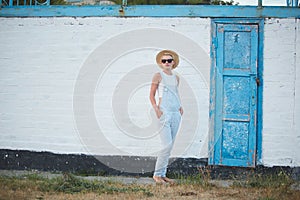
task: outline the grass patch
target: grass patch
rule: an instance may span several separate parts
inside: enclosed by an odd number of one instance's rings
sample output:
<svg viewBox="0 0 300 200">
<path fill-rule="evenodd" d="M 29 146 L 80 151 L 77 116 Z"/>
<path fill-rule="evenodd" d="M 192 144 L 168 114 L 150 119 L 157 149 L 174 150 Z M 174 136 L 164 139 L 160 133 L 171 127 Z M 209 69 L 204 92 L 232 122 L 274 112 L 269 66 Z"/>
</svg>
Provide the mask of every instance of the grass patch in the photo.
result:
<svg viewBox="0 0 300 200">
<path fill-rule="evenodd" d="M 137 185 L 125 185 L 120 183 L 116 183 L 109 181 L 86 180 L 82 178 L 79 178 L 71 174 L 66 173 L 63 176 L 51 179 L 45 178 L 35 174 L 18 177 L 0 177 L 0 189 L 8 188 L 15 191 L 18 190 L 36 190 L 42 192 L 54 192 L 70 194 L 81 193 L 87 193 L 91 192 L 101 194 L 107 194 L 130 193 L 140 193 L 146 196 L 152 196 L 153 194 L 148 190 L 144 188 Z"/>
<path fill-rule="evenodd" d="M 235 181 L 234 186 L 237 187 L 256 189 L 260 189 L 264 191 L 258 198 L 258 200 L 263 200 L 296 199 L 300 199 L 300 195 L 299 191 L 297 192 L 291 190 L 291 185 L 296 182 L 291 178 L 291 176 L 282 170 L 277 173 L 271 174 L 255 174 L 249 175 L 247 179 L 244 181 Z"/>
<path fill-rule="evenodd" d="M 170 176 L 178 180 L 178 183 L 182 185 L 197 185 L 202 187 L 203 188 L 209 189 L 214 186 L 210 183 L 211 177 L 211 170 L 209 167 L 201 168 L 199 166 L 198 171 L 199 173 L 192 175 L 184 176 L 179 174 L 171 175 Z"/>
<path fill-rule="evenodd" d="M 198 173 L 200 174 L 186 176 L 180 175 L 176 175 L 172 176 L 176 179 L 177 179 L 177 183 L 181 185 L 191 185 L 200 186 L 205 189 L 209 189 L 214 186 L 209 182 L 210 178 L 209 178 L 205 175 Z"/>
<path fill-rule="evenodd" d="M 276 189 L 281 188 L 285 189 L 290 187 L 295 182 L 291 177 L 290 175 L 283 171 L 281 171 L 275 174 L 257 174 L 249 175 L 247 179 L 246 180 L 242 182 L 236 181 L 235 184 L 237 186 L 249 187 L 256 188 L 272 188 Z"/>
</svg>

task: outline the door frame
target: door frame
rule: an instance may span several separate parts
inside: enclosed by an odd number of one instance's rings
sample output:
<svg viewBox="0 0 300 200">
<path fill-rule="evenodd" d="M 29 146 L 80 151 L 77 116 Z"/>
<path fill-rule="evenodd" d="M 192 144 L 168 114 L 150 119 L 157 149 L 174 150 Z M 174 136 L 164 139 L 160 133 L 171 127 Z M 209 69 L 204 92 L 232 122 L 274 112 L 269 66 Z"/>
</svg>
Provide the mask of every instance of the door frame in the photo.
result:
<svg viewBox="0 0 300 200">
<path fill-rule="evenodd" d="M 210 55 L 211 59 L 210 82 L 210 87 L 209 118 L 209 133 L 208 156 L 208 164 L 213 166 L 215 162 L 214 157 L 215 153 L 215 147 L 216 141 L 214 137 L 215 135 L 215 118 L 216 112 L 215 108 L 216 96 L 216 83 L 215 85 L 216 77 L 216 48 L 215 43 L 216 45 L 217 24 L 229 24 L 236 25 L 234 24 L 258 25 L 258 64 L 257 71 L 259 80 L 259 84 L 257 88 L 257 112 L 256 125 L 257 129 L 256 136 L 256 165 L 262 165 L 262 136 L 263 114 L 263 53 L 263 45 L 264 37 L 263 39 L 264 27 L 264 18 L 213 18 L 211 21 L 211 36 Z"/>
</svg>

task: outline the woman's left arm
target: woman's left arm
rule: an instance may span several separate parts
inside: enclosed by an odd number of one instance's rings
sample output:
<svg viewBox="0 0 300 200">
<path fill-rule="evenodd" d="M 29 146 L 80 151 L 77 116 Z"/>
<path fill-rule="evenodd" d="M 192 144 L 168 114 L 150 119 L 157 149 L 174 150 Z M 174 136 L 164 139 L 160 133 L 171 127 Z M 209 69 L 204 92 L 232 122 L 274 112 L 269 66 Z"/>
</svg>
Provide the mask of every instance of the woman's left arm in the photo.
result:
<svg viewBox="0 0 300 200">
<path fill-rule="evenodd" d="M 178 75 L 176 75 L 177 83 L 177 87 L 179 87 L 179 83 L 180 79 Z M 183 110 L 182 105 L 179 109 L 181 115 L 183 115 Z M 180 96 L 179 97 L 180 99 Z M 181 100 L 180 101 L 181 103 Z"/>
</svg>

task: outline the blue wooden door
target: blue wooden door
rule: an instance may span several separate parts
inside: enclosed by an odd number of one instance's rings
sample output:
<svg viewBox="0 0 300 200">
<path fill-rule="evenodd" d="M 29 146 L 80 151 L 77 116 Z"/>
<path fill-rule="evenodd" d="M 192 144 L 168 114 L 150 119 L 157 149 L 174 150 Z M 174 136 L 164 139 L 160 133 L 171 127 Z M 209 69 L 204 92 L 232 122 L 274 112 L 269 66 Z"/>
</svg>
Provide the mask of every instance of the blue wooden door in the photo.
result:
<svg viewBox="0 0 300 200">
<path fill-rule="evenodd" d="M 258 52 L 258 25 L 252 24 L 216 24 L 212 40 L 213 41 L 214 67 L 212 87 L 216 90 L 213 93 L 215 99 L 211 103 L 214 111 L 213 134 L 213 138 L 210 142 L 210 148 L 213 152 L 210 156 L 210 164 L 231 166 L 254 167 L 256 160 L 256 144 L 257 130 L 256 126 L 257 106 L 257 88 L 258 78 L 257 74 Z"/>
</svg>

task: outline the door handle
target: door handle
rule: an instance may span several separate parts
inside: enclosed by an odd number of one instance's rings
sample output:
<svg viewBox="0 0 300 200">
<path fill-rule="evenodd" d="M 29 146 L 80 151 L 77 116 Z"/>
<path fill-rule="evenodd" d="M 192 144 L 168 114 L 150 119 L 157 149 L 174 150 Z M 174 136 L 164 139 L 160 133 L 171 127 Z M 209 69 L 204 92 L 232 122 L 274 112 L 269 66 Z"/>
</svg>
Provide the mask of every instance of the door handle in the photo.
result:
<svg viewBox="0 0 300 200">
<path fill-rule="evenodd" d="M 255 80 L 258 87 L 259 85 L 260 87 L 260 80 L 257 76 Z"/>
</svg>

